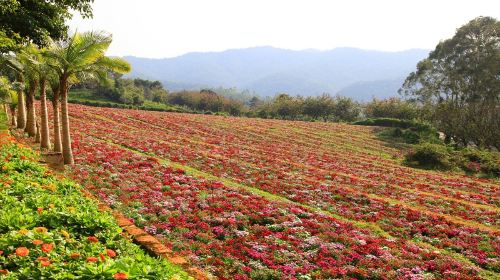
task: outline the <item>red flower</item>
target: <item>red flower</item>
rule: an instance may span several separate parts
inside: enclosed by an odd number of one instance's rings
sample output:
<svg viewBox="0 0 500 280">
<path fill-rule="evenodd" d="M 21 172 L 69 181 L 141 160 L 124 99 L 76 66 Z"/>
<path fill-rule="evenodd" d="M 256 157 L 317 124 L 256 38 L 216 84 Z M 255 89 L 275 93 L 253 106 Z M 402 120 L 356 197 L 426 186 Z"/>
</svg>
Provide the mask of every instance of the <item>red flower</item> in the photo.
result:
<svg viewBox="0 0 500 280">
<path fill-rule="evenodd" d="M 8 270 L 4 269 L 0 269 L 0 274 L 8 275 L 6 274 L 8 274 Z"/>
<path fill-rule="evenodd" d="M 40 215 L 43 211 L 45 209 L 42 207 L 38 207 L 37 210 L 37 211 Z"/>
<path fill-rule="evenodd" d="M 4 251 L 0 250 L 0 256 L 3 255 Z"/>
<path fill-rule="evenodd" d="M 103 261 L 105 261 L 105 256 L 103 254 L 99 254 L 100 259 Z"/>
<path fill-rule="evenodd" d="M 36 239 L 31 242 L 35 245 L 40 245 L 44 243 L 42 240 L 41 240 Z"/>
<path fill-rule="evenodd" d="M 47 252 L 47 253 L 51 251 L 54 247 L 54 244 L 50 243 L 52 244 L 43 244 L 41 247 L 41 248 L 43 252 Z"/>
<path fill-rule="evenodd" d="M 80 256 L 80 254 L 78 253 L 74 253 L 70 254 L 70 257 L 73 259 L 79 258 Z"/>
<path fill-rule="evenodd" d="M 90 236 L 86 239 L 89 241 L 93 243 L 97 243 L 100 241 L 94 236 Z"/>
<path fill-rule="evenodd" d="M 98 260 L 98 258 L 94 257 L 87 257 L 87 262 L 97 262 Z"/>
<path fill-rule="evenodd" d="M 121 280 L 128 279 L 128 278 L 127 274 L 123 273 L 124 272 L 119 272 L 115 274 L 114 275 L 114 279 L 119 280 Z"/>
<path fill-rule="evenodd" d="M 117 253 L 116 255 L 116 252 L 111 249 L 106 249 L 106 252 L 108 256 L 112 258 L 116 257 Z"/>
<path fill-rule="evenodd" d="M 16 249 L 16 255 L 22 257 L 27 256 L 29 253 L 29 249 L 28 249 L 25 247 L 20 247 Z"/>
<path fill-rule="evenodd" d="M 50 266 L 51 262 L 49 261 L 42 261 L 40 262 L 43 267 L 45 267 Z"/>
</svg>

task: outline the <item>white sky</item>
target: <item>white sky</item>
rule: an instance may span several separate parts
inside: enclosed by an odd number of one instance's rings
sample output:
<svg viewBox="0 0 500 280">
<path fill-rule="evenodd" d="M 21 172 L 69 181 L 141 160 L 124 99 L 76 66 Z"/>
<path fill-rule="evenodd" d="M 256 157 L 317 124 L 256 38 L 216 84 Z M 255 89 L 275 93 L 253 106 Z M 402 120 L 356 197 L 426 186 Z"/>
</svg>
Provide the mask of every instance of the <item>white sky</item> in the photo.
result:
<svg viewBox="0 0 500 280">
<path fill-rule="evenodd" d="M 259 46 L 270 46 L 297 50 L 310 48 L 323 50 L 338 47 L 353 47 L 378 50 L 395 51 L 416 48 L 433 49 L 439 40 L 452 37 L 456 29 L 470 20 L 480 15 L 500 18 L 500 0 L 471 0 L 467 1 L 431 0 L 347 0 L 341 1 L 329 0 L 142 0 L 96 0 L 93 5 L 94 19 L 84 20 L 77 14 L 70 23 L 72 30 L 84 31 L 91 30 L 104 30 L 113 34 L 114 41 L 107 54 L 120 56 L 129 55 L 158 58 L 172 57 L 195 51 L 205 52 Z"/>
</svg>

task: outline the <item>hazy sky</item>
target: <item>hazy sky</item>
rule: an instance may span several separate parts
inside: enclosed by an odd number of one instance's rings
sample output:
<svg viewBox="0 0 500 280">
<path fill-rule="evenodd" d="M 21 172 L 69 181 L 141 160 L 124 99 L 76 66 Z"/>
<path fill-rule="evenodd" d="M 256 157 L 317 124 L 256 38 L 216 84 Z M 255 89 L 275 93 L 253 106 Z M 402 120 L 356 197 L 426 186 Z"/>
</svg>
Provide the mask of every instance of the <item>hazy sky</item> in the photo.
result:
<svg viewBox="0 0 500 280">
<path fill-rule="evenodd" d="M 198 51 L 202 52 L 259 46 L 271 46 L 296 50 L 312 48 L 321 50 L 339 47 L 356 47 L 360 48 L 393 51 L 420 48 L 433 49 L 439 40 L 451 37 L 459 26 L 480 15 L 500 18 L 500 0 L 447 1 L 443 0 L 372 0 L 347 0 L 341 1 L 327 0 L 140 0 L 95 0 L 93 7 L 94 19 L 82 20 L 78 14 L 70 23 L 71 28 L 80 31 L 93 30 L 104 30 L 113 34 L 114 41 L 107 54 L 120 56 L 127 55 L 156 58 L 177 56 L 189 52 Z"/>
</svg>

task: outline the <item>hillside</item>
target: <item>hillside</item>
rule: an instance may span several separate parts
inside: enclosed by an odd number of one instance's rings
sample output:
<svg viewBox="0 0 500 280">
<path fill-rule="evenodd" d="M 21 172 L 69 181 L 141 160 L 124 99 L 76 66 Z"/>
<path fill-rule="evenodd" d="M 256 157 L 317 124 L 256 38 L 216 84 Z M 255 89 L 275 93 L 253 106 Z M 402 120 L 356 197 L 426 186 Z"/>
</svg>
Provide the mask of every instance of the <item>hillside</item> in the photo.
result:
<svg viewBox="0 0 500 280">
<path fill-rule="evenodd" d="M 351 48 L 341 48 L 325 51 L 310 50 L 296 51 L 267 47 L 255 47 L 257 48 L 239 49 L 208 53 L 189 53 L 175 58 L 157 59 L 150 59 L 134 57 L 124 57 L 131 63 L 133 71 L 129 76 L 160 80 L 169 90 L 198 89 L 205 87 L 236 87 L 256 92 L 264 96 L 269 96 L 279 92 L 287 92 L 291 94 L 316 95 L 325 92 L 333 94 L 341 92 L 356 99 L 363 100 L 368 96 L 393 96 L 407 75 L 414 70 L 416 63 L 428 54 L 428 50 L 411 50 L 399 52 L 386 52 L 366 50 Z"/>
<path fill-rule="evenodd" d="M 70 104 L 75 165 L 69 170 L 73 178 L 111 207 L 134 221 L 135 225 L 154 235 L 168 247 L 186 257 L 193 264 L 218 277 L 226 279 L 291 279 L 298 276 L 322 279 L 335 278 L 401 279 L 410 275 L 414 278 L 453 279 L 498 279 L 498 189 L 498 182 L 458 174 L 419 170 L 401 166 L 401 152 L 376 139 L 373 127 L 317 122 L 300 122 L 100 108 Z"/>
</svg>

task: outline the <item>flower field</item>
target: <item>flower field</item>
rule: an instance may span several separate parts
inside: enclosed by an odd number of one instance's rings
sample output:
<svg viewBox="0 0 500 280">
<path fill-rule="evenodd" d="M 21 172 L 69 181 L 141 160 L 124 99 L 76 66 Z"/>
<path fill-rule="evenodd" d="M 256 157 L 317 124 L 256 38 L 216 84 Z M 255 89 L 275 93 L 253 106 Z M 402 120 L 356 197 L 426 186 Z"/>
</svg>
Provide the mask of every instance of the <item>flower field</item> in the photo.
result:
<svg viewBox="0 0 500 280">
<path fill-rule="evenodd" d="M 20 146 L 7 134 L 0 130 L 0 279 L 193 279 L 179 268 L 163 260 L 158 260 L 147 255 L 138 247 L 120 234 L 121 230 L 109 213 L 99 212 L 96 201 L 83 197 L 79 186 L 69 181 L 58 179 L 49 171 L 37 163 L 38 157 L 32 150 Z"/>
<path fill-rule="evenodd" d="M 386 146 L 375 138 L 372 128 L 339 124 L 294 122 L 98 108 L 72 105 L 70 111 L 76 164 L 70 172 L 72 177 L 112 207 L 122 212 L 136 224 L 165 242 L 173 250 L 186 256 L 194 264 L 222 279 L 326 279 L 343 277 L 393 279 L 462 279 L 497 278 L 500 271 L 499 186 L 498 182 L 461 175 L 417 170 L 400 166 L 400 151 Z"/>
</svg>

